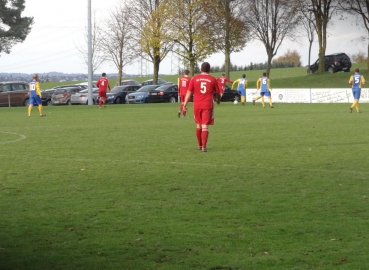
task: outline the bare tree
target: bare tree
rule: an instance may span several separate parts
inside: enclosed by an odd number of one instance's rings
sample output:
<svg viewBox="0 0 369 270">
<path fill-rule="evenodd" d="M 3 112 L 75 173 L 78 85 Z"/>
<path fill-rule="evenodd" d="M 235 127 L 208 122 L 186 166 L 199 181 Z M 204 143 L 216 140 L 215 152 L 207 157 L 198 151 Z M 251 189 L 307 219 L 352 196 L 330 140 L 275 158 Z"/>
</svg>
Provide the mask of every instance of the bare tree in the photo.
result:
<svg viewBox="0 0 369 270">
<path fill-rule="evenodd" d="M 106 26 L 103 31 L 101 38 L 102 46 L 105 52 L 108 56 L 108 59 L 112 61 L 116 67 L 118 71 L 118 81 L 120 85 L 122 79 L 124 67 L 132 63 L 132 62 L 137 56 L 137 52 L 134 48 L 133 30 L 130 26 L 129 20 L 131 16 L 128 9 L 125 5 L 121 4 L 120 6 L 115 8 L 110 14 L 110 16 L 105 23 Z"/>
<path fill-rule="evenodd" d="M 130 12 L 132 17 L 131 26 L 135 36 L 137 37 L 139 46 L 136 48 L 143 58 L 153 63 L 154 73 L 153 82 L 155 85 L 158 81 L 158 77 L 160 64 L 171 50 L 173 46 L 173 40 L 170 36 L 168 9 L 164 2 L 166 0 L 131 0 L 128 5 L 130 6 Z"/>
<path fill-rule="evenodd" d="M 236 52 L 240 52 L 245 46 L 250 37 L 249 36 L 249 30 L 246 23 L 242 19 L 244 15 L 242 7 L 244 4 L 244 0 L 206 0 L 207 13 L 214 29 L 214 34 L 216 38 L 216 42 L 214 45 L 218 51 L 224 52 L 225 58 L 225 73 L 228 78 L 230 75 L 231 60 L 230 57 L 231 53 Z"/>
<path fill-rule="evenodd" d="M 268 58 L 267 63 L 267 73 L 270 74 L 272 59 L 277 53 L 280 46 L 285 38 L 294 38 L 293 33 L 300 20 L 297 1 L 293 0 L 248 0 L 245 10 L 245 19 L 253 36 L 264 44 Z"/>
<path fill-rule="evenodd" d="M 366 30 L 367 30 L 368 37 L 366 39 L 368 40 L 367 51 L 367 56 L 369 56 L 369 0 L 349 0 L 351 1 L 346 0 L 342 0 L 340 4 L 340 8 L 345 11 L 351 14 L 358 15 L 360 19 L 361 18 Z M 369 61 L 367 61 L 367 66 L 369 70 Z"/>
<path fill-rule="evenodd" d="M 338 0 L 300 0 L 300 7 L 307 13 L 312 13 L 314 16 L 314 26 L 318 37 L 319 49 L 319 63 L 318 72 L 325 72 L 325 62 L 324 58 L 327 45 L 327 32 L 328 24 L 332 17 L 332 16 L 338 7 Z"/>
<path fill-rule="evenodd" d="M 311 52 L 312 44 L 314 41 L 315 34 L 314 19 L 313 13 L 309 12 L 303 11 L 303 16 L 301 19 L 301 24 L 304 31 L 308 38 L 309 43 L 308 62 L 308 66 L 312 65 L 311 64 Z M 310 75 L 311 74 L 311 70 L 309 69 L 308 71 Z"/>
<path fill-rule="evenodd" d="M 96 70 L 98 70 L 101 65 L 106 61 L 107 57 L 107 56 L 103 51 L 102 45 L 101 34 L 102 31 L 96 19 L 96 15 L 94 11 L 93 19 L 92 28 L 91 38 L 92 36 L 92 73 L 94 74 Z M 75 44 L 76 48 L 87 67 L 88 63 L 88 36 L 89 35 L 85 34 L 83 40 L 83 44 L 79 43 L 80 44 Z M 87 26 L 85 26 L 85 28 L 84 33 L 88 33 Z"/>
<path fill-rule="evenodd" d="M 207 20 L 207 15 L 204 11 L 204 0 L 184 0 L 180 1 L 174 0 L 165 0 L 169 12 L 168 13 L 170 20 L 170 36 L 176 45 L 173 50 L 183 61 L 189 65 L 190 76 L 194 76 L 195 64 L 216 51 L 215 43 L 214 30 L 209 20 Z"/>
</svg>

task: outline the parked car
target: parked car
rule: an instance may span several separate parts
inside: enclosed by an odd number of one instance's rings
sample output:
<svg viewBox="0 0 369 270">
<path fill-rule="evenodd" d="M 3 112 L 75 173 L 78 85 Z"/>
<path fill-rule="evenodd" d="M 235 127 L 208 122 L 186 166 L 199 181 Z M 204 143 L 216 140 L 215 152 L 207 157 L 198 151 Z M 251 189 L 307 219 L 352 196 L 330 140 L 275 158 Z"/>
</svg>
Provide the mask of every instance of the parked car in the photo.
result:
<svg viewBox="0 0 369 270">
<path fill-rule="evenodd" d="M 56 86 L 52 89 L 66 88 L 75 87 L 81 89 L 81 90 L 89 88 L 88 87 L 88 85 L 82 84 L 73 84 L 69 85 L 64 85 Z M 93 84 L 93 88 L 96 88 L 96 85 Z"/>
<path fill-rule="evenodd" d="M 141 85 L 138 81 L 134 80 L 123 80 L 120 85 L 130 85 L 141 86 Z"/>
<path fill-rule="evenodd" d="M 149 94 L 146 100 L 148 102 L 177 102 L 178 100 L 178 85 L 174 84 L 165 84 L 160 86 L 154 90 L 149 92 Z"/>
<path fill-rule="evenodd" d="M 88 89 L 84 89 L 77 93 L 72 94 L 71 97 L 71 104 L 74 105 L 80 104 L 84 104 L 88 105 Z M 94 88 L 92 92 L 93 98 L 93 104 L 97 104 L 98 96 L 98 88 Z"/>
<path fill-rule="evenodd" d="M 112 89 L 111 90 L 111 91 L 106 94 L 106 99 L 107 97 L 106 103 L 109 104 L 120 104 L 125 102 L 126 95 L 130 93 L 132 93 L 136 91 L 140 88 L 140 86 L 132 85 L 123 85 L 121 86 L 117 86 Z"/>
<path fill-rule="evenodd" d="M 81 90 L 83 90 L 78 87 L 68 87 L 64 88 L 57 88 L 52 95 L 51 100 L 52 105 L 71 105 L 71 96 L 72 94 L 80 92 Z"/>
<path fill-rule="evenodd" d="M 154 90 L 160 86 L 158 85 L 147 85 L 140 88 L 140 89 L 133 93 L 128 94 L 126 97 L 126 102 L 129 103 L 145 103 L 147 102 L 147 98 L 151 91 Z"/>
<path fill-rule="evenodd" d="M 51 100 L 52 94 L 54 93 L 55 89 L 47 89 L 49 90 L 45 90 L 41 92 L 41 96 L 42 104 L 43 105 L 51 106 L 52 105 Z"/>
<path fill-rule="evenodd" d="M 153 79 L 149 79 L 151 80 L 147 80 L 141 83 L 141 86 L 149 85 L 153 85 Z M 166 83 L 168 82 L 160 78 L 158 78 L 158 85 L 161 85 Z"/>
<path fill-rule="evenodd" d="M 0 106 L 28 106 L 29 104 L 29 98 L 28 94 L 29 90 L 29 84 L 24 82 L 21 82 L 15 81 L 13 82 L 0 82 Z"/>
<path fill-rule="evenodd" d="M 344 53 L 335 53 L 337 54 L 327 55 L 324 57 L 325 65 L 325 71 L 327 71 L 330 73 L 334 73 L 339 71 L 350 72 L 350 69 L 352 65 L 350 58 Z M 307 68 L 309 69 L 307 70 L 308 74 L 311 74 L 317 71 L 319 67 L 319 59 Z"/>
<path fill-rule="evenodd" d="M 221 102 L 228 101 L 240 101 L 240 97 L 241 97 L 237 90 L 234 90 L 229 87 L 230 86 L 225 85 L 224 92 L 224 93 L 221 99 Z"/>
</svg>

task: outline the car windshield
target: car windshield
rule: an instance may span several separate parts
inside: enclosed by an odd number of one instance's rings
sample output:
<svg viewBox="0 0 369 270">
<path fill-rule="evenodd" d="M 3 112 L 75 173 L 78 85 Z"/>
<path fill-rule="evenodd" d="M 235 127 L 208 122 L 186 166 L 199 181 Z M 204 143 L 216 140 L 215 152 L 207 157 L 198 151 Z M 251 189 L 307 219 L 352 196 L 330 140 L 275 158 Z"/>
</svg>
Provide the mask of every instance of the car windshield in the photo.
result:
<svg viewBox="0 0 369 270">
<path fill-rule="evenodd" d="M 112 93 L 116 93 L 126 90 L 127 87 L 126 87 L 116 86 L 118 87 L 114 87 L 113 90 L 112 88 L 110 92 Z"/>
<path fill-rule="evenodd" d="M 162 91 L 167 91 L 171 89 L 172 87 L 173 86 L 164 85 L 166 86 L 161 86 L 155 89 L 155 90 Z"/>
<path fill-rule="evenodd" d="M 56 89 L 54 93 L 56 94 L 60 94 L 68 92 L 67 91 L 67 90 L 63 88 L 59 88 L 61 89 Z"/>
<path fill-rule="evenodd" d="M 149 85 L 147 86 L 141 87 L 140 89 L 135 92 L 148 92 L 154 90 L 159 86 L 157 85 Z"/>
</svg>

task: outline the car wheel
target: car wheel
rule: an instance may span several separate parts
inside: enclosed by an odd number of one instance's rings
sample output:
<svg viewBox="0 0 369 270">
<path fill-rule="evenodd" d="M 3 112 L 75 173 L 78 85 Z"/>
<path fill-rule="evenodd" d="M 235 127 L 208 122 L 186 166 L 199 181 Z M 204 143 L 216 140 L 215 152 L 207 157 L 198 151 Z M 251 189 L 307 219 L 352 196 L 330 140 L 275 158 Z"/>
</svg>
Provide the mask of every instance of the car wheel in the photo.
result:
<svg viewBox="0 0 369 270">
<path fill-rule="evenodd" d="M 307 73 L 310 75 L 313 74 L 313 71 L 310 69 L 309 68 Z"/>
<path fill-rule="evenodd" d="M 345 72 L 350 72 L 350 68 L 344 71 Z"/>
<path fill-rule="evenodd" d="M 71 105 L 71 101 L 69 100 L 65 103 L 70 106 Z"/>
<path fill-rule="evenodd" d="M 329 67 L 328 70 L 329 73 L 334 73 L 334 71 L 333 67 Z"/>
<path fill-rule="evenodd" d="M 47 100 L 46 103 L 47 106 L 52 106 L 52 104 L 51 100 Z"/>
<path fill-rule="evenodd" d="M 122 103 L 121 98 L 122 97 L 117 97 L 116 100 L 115 104 L 116 103 L 117 104 L 121 104 Z"/>
<path fill-rule="evenodd" d="M 29 106 L 29 99 L 28 98 L 24 100 L 23 105 L 25 106 Z"/>
<path fill-rule="evenodd" d="M 240 97 L 239 96 L 235 96 L 234 99 L 235 101 L 239 102 L 240 101 Z"/>
<path fill-rule="evenodd" d="M 176 102 L 176 98 L 174 97 L 170 97 L 169 102 L 174 103 Z"/>
</svg>

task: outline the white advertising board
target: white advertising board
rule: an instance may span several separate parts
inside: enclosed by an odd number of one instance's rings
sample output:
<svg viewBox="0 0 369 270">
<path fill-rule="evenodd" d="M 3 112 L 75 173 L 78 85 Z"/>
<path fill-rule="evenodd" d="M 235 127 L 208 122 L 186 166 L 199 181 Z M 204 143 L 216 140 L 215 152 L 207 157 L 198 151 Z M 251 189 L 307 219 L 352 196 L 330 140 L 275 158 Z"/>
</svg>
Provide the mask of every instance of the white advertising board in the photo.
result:
<svg viewBox="0 0 369 270">
<path fill-rule="evenodd" d="M 284 88 L 276 88 L 271 91 L 273 103 L 353 103 L 352 90 L 349 88 Z M 247 94 L 246 99 L 247 102 L 252 102 L 253 99 L 259 96 L 259 92 L 255 89 L 249 89 L 248 87 L 246 94 Z M 369 89 L 362 89 L 361 94 L 360 103 L 369 103 Z M 256 102 L 260 102 L 260 99 L 256 101 Z M 264 99 L 267 101 L 267 98 Z"/>
</svg>

